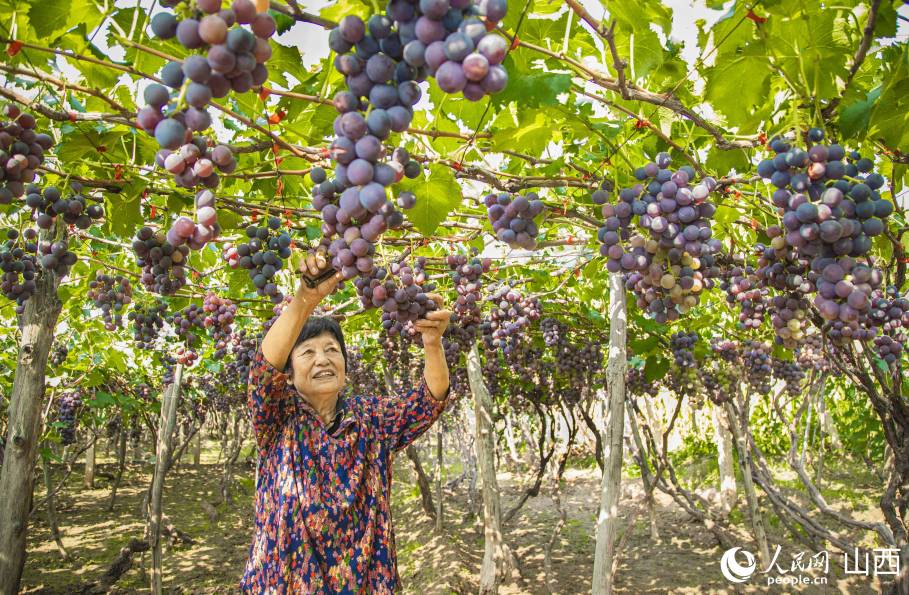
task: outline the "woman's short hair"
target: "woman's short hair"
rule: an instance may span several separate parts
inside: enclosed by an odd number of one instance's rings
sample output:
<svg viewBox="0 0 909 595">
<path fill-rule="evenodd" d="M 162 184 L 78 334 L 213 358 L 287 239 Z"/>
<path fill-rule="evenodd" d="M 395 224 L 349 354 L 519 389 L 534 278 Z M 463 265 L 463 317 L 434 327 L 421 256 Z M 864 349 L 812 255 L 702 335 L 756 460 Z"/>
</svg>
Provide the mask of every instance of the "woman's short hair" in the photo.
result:
<svg viewBox="0 0 909 595">
<path fill-rule="evenodd" d="M 311 316 L 307 321 L 301 331 L 291 351 L 292 354 L 294 349 L 306 340 L 316 337 L 326 332 L 330 333 L 336 340 L 340 347 L 345 364 L 345 370 L 346 372 L 348 358 L 343 335 L 341 328 L 338 322 L 332 318 Z M 287 371 L 291 370 L 293 358 L 289 356 L 287 366 Z"/>
</svg>

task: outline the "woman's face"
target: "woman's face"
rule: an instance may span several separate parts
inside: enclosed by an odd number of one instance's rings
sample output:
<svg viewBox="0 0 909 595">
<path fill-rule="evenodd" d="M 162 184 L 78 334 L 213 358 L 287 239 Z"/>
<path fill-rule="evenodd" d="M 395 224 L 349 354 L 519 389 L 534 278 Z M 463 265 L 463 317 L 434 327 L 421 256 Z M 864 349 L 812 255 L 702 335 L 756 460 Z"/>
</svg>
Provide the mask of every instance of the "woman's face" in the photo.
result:
<svg viewBox="0 0 909 595">
<path fill-rule="evenodd" d="M 293 385 L 300 394 L 309 397 L 329 397 L 338 395 L 346 383 L 345 362 L 339 344 L 331 333 L 325 332 L 319 335 L 306 340 L 295 347 L 291 353 L 292 379 Z"/>
</svg>

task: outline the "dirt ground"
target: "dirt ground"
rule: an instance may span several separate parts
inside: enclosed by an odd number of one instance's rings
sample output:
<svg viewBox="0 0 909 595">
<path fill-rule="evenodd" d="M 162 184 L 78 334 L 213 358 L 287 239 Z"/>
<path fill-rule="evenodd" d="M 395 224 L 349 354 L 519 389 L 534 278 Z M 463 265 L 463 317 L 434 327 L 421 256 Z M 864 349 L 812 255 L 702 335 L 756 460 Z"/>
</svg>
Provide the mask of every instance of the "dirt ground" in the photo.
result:
<svg viewBox="0 0 909 595">
<path fill-rule="evenodd" d="M 755 575 L 745 586 L 734 586 L 721 575 L 719 562 L 723 552 L 712 535 L 662 493 L 657 498 L 658 541 L 651 540 L 647 511 L 641 503 L 642 485 L 639 479 L 626 478 L 620 505 L 621 531 L 629 530 L 616 578 L 617 593 L 874 593 L 879 591 L 870 577 L 844 576 L 842 555 L 831 552 L 827 586 L 766 586 L 766 575 Z M 142 538 L 143 526 L 137 509 L 150 477 L 151 465 L 130 465 L 112 513 L 106 511 L 111 481 L 100 476 L 93 491 L 81 487 L 81 474 L 73 473 L 58 501 L 59 518 L 64 544 L 74 561 L 65 563 L 51 539 L 44 511 L 39 509 L 30 528 L 28 554 L 21 592 L 33 594 L 77 593 L 80 585 L 96 580 L 130 538 Z M 253 469 L 240 467 L 232 505 L 220 505 L 214 524 L 203 509 L 202 501 L 214 501 L 220 473 L 211 450 L 198 468 L 185 462 L 168 476 L 164 507 L 175 526 L 195 540 L 194 545 L 165 546 L 164 583 L 169 593 L 235 593 L 251 540 Z M 441 594 L 477 592 L 483 549 L 482 521 L 469 513 L 465 483 L 445 490 L 444 533 L 435 535 L 432 521 L 422 512 L 410 462 L 402 455 L 395 463 L 393 522 L 396 530 L 402 593 Z M 553 544 L 551 585 L 556 594 L 589 594 L 595 543 L 594 525 L 599 499 L 599 472 L 595 469 L 568 468 L 560 490 L 568 521 Z M 505 527 L 505 540 L 518 556 L 521 576 L 501 587 L 501 594 L 547 594 L 543 551 L 560 516 L 546 488 Z M 828 478 L 825 495 L 837 504 L 836 494 L 850 493 L 846 507 L 860 518 L 876 518 L 873 501 L 880 484 L 856 470 L 843 470 L 841 476 Z M 132 568 L 110 593 L 147 593 L 149 556 L 137 555 Z M 795 553 L 807 549 L 789 538 L 774 516 L 768 513 L 767 524 L 771 547 L 782 546 L 779 562 L 789 565 Z M 527 479 L 503 472 L 498 475 L 505 511 L 517 499 Z M 747 537 L 743 498 L 731 517 L 737 524 L 744 549 L 757 550 Z M 98 471 L 112 474 L 115 466 L 103 459 Z M 38 486 L 36 499 L 44 495 L 43 486 Z"/>
</svg>

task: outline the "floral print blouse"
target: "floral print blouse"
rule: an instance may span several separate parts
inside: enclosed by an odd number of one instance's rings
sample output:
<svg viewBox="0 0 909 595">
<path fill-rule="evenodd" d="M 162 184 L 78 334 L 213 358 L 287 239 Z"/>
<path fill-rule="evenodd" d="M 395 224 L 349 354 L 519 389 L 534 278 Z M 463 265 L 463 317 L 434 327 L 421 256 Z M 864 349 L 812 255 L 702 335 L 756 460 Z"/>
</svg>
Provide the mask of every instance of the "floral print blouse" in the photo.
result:
<svg viewBox="0 0 909 595">
<path fill-rule="evenodd" d="M 251 365 L 248 400 L 259 453 L 259 469 L 256 488 L 255 534 L 240 589 L 246 593 L 288 594 L 327 593 L 394 593 L 399 583 L 390 505 L 393 455 L 413 442 L 437 420 L 446 406 L 448 393 L 443 400 L 434 399 L 423 380 L 419 386 L 390 397 L 349 395 L 338 402 L 335 430 L 331 435 L 312 407 L 297 394 L 287 374 L 277 371 L 259 351 Z"/>
</svg>

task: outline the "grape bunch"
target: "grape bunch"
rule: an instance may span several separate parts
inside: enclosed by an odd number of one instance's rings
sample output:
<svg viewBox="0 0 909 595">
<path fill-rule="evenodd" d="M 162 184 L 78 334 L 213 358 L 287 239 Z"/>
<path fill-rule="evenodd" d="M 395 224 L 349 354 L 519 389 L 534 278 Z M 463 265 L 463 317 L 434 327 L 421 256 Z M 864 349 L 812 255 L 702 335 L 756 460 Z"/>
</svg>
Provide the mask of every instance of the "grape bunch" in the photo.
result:
<svg viewBox="0 0 909 595">
<path fill-rule="evenodd" d="M 491 348 L 500 350 L 507 356 L 516 348 L 522 334 L 526 334 L 532 323 L 541 317 L 541 306 L 539 298 L 524 296 L 510 285 L 503 285 L 486 298 L 493 306 L 484 325 L 484 333 Z"/>
<path fill-rule="evenodd" d="M 808 322 L 808 313 L 810 306 L 808 300 L 798 294 L 776 295 L 770 300 L 771 310 L 771 321 L 776 333 L 777 342 L 790 349 L 794 348 L 803 340 Z"/>
<path fill-rule="evenodd" d="M 482 323 L 482 313 L 480 307 L 482 299 L 482 275 L 490 270 L 491 260 L 487 258 L 481 259 L 476 256 L 476 249 L 471 258 L 463 254 L 452 254 L 447 257 L 447 263 L 450 269 L 457 296 L 453 308 L 454 317 L 457 325 L 468 331 L 471 340 Z"/>
<path fill-rule="evenodd" d="M 544 318 L 540 324 L 545 346 L 554 347 L 561 344 L 567 337 L 567 330 L 566 326 L 556 319 L 552 318 Z"/>
<path fill-rule="evenodd" d="M 25 185 L 35 181 L 37 168 L 44 162 L 44 155 L 54 144 L 53 138 L 47 134 L 35 132 L 36 120 L 32 114 L 22 112 L 16 105 L 8 104 L 3 111 L 6 119 L 0 120 L 0 206 L 12 204 L 13 200 L 22 196 L 26 190 Z"/>
<path fill-rule="evenodd" d="M 769 146 L 776 155 L 759 162 L 758 173 L 775 187 L 771 201 L 782 217 L 782 227 L 775 228 L 768 251 L 779 253 L 793 252 L 792 258 L 806 260 L 809 291 L 815 291 L 814 304 L 827 323 L 825 328 L 832 341 L 870 340 L 878 333 L 869 316 L 872 293 L 882 283 L 882 273 L 871 263 L 857 262 L 868 254 L 873 238 L 884 233 L 886 219 L 894 211 L 893 203 L 882 198 L 879 191 L 885 184 L 884 176 L 872 171 L 874 162 L 855 151 L 849 153 L 839 144 L 821 144 L 825 134 L 819 129 L 810 129 L 807 135 L 809 141 L 816 143 L 807 150 L 792 146 L 782 138 L 774 138 Z"/>
<path fill-rule="evenodd" d="M 796 397 L 801 394 L 802 386 L 802 382 L 806 375 L 800 364 L 796 361 L 786 361 L 775 358 L 773 358 L 771 366 L 773 375 L 776 378 L 784 381 L 787 394 L 793 397 Z"/>
<path fill-rule="evenodd" d="M 532 251 L 536 246 L 536 238 L 539 231 L 534 219 L 544 211 L 545 206 L 536 193 L 530 192 L 526 196 L 504 192 L 499 194 L 492 193 L 484 196 L 484 203 L 487 208 L 487 215 L 498 240 L 506 243 L 513 248 L 521 248 Z"/>
<path fill-rule="evenodd" d="M 679 331 L 670 336 L 670 348 L 673 354 L 675 364 L 678 368 L 687 369 L 696 367 L 697 363 L 694 354 L 694 347 L 699 339 L 699 333 Z"/>
<path fill-rule="evenodd" d="M 711 365 L 702 369 L 700 373 L 700 378 L 701 384 L 708 398 L 716 405 L 721 405 L 727 402 L 731 402 L 736 394 L 736 389 L 734 385 L 736 381 L 735 373 L 724 367 L 717 365 L 714 360 Z"/>
<path fill-rule="evenodd" d="M 656 396 L 659 391 L 659 384 L 654 381 L 647 381 L 643 368 L 638 368 L 629 364 L 626 373 L 626 393 L 635 396 Z"/>
<path fill-rule="evenodd" d="M 81 406 L 83 397 L 82 393 L 80 389 L 76 389 L 70 391 L 64 392 L 60 397 L 58 404 L 58 421 L 60 425 L 59 430 L 62 444 L 66 446 L 75 443 L 76 439 L 76 426 L 78 410 Z"/>
<path fill-rule="evenodd" d="M 108 440 L 113 442 L 122 430 L 122 416 L 118 413 L 109 418 L 105 426 L 106 434 Z"/>
<path fill-rule="evenodd" d="M 88 229 L 93 222 L 103 217 L 104 213 L 102 205 L 96 204 L 88 204 L 87 199 L 82 193 L 82 184 L 73 181 L 70 185 L 73 194 L 64 197 L 60 189 L 55 186 L 48 186 L 43 189 L 36 185 L 30 185 L 26 188 L 25 205 L 32 210 L 32 216 L 38 228 L 48 230 L 52 229 L 58 217 L 62 217 L 63 221 L 68 225 L 73 225 L 80 229 Z"/>
<path fill-rule="evenodd" d="M 23 314 L 26 302 L 36 291 L 36 278 L 38 271 L 38 262 L 34 253 L 37 248 L 35 242 L 21 247 L 17 241 L 20 237 L 18 230 L 8 229 L 5 234 L 7 239 L 0 246 L 0 270 L 2 274 L 0 278 L 0 289 L 5 297 L 16 302 L 16 314 Z"/>
<path fill-rule="evenodd" d="M 394 262 L 388 268 L 376 267 L 370 278 L 359 277 L 353 282 L 364 308 L 376 307 L 382 310 L 381 323 L 387 334 L 394 336 L 400 335 L 419 344 L 421 337 L 413 326 L 413 322 L 424 317 L 426 313 L 437 309 L 437 303 L 427 295 L 434 290 L 436 285 L 428 280 L 425 270 L 425 257 L 418 257 L 413 266 Z"/>
<path fill-rule="evenodd" d="M 409 344 L 401 334 L 394 336 L 387 333 L 381 340 L 384 361 L 386 362 L 386 371 L 392 380 L 393 388 L 397 390 L 413 382 L 414 368 L 412 364 L 412 354 L 409 348 Z"/>
<path fill-rule="evenodd" d="M 78 260 L 77 255 L 69 249 L 69 244 L 67 239 L 63 238 L 55 241 L 45 240 L 38 241 L 38 257 L 42 268 L 46 270 L 53 270 L 59 277 L 67 276 L 71 268 Z"/>
<path fill-rule="evenodd" d="M 576 384 L 585 381 L 588 385 L 595 374 L 602 370 L 602 354 L 599 343 L 593 342 L 588 342 L 582 346 L 576 345 L 568 345 L 556 355 L 556 369 L 558 373 L 570 379 Z M 533 361 L 539 361 L 540 357 L 535 357 Z"/>
<path fill-rule="evenodd" d="M 736 364 L 741 362 L 741 352 L 739 344 L 734 341 L 717 337 L 713 337 L 710 341 L 711 350 L 724 361 L 731 364 Z"/>
<path fill-rule="evenodd" d="M 186 284 L 186 271 L 184 267 L 190 248 L 186 245 L 175 246 L 167 241 L 165 232 L 145 226 L 140 228 L 133 242 L 132 247 L 137 258 L 137 263 L 143 270 L 140 279 L 144 287 L 149 291 L 163 295 L 173 295 Z"/>
<path fill-rule="evenodd" d="M 160 39 L 175 38 L 186 50 L 203 50 L 205 55 L 192 53 L 183 62 L 169 61 L 158 74 L 163 84 L 150 84 L 143 93 L 146 105 L 136 114 L 139 126 L 154 137 L 162 148 L 172 151 L 193 142 L 193 133 L 203 131 L 211 126 L 212 120 L 206 106 L 214 98 L 224 98 L 232 91 L 244 93 L 268 81 L 268 71 L 265 65 L 272 53 L 268 40 L 276 31 L 276 24 L 273 18 L 249 0 L 234 0 L 230 8 L 222 9 L 221 0 L 205 0 L 194 4 L 189 18 L 181 19 L 169 12 L 158 13 L 151 21 L 151 32 Z M 194 175 L 200 180 L 208 180 L 214 174 L 202 175 L 194 171 L 193 163 L 189 175 L 166 168 L 177 176 L 178 183 L 188 182 Z M 231 171 L 235 164 L 231 155 L 229 160 L 225 157 L 225 167 Z M 204 183 L 211 188 L 217 186 L 217 177 Z"/>
<path fill-rule="evenodd" d="M 175 149 L 165 148 L 159 149 L 155 156 L 156 164 L 173 175 L 174 182 L 180 187 L 192 189 L 201 185 L 208 189 L 216 189 L 221 181 L 218 172 L 226 174 L 234 172 L 237 166 L 237 162 L 229 145 L 219 144 L 213 144 L 209 138 L 204 136 L 193 136 L 189 142 L 179 144 Z"/>
<path fill-rule="evenodd" d="M 884 291 L 878 290 L 874 292 L 871 305 L 870 320 L 880 329 L 882 334 L 874 338 L 874 347 L 879 356 L 891 366 L 896 366 L 909 345 L 909 340 L 906 329 L 909 329 L 909 299 L 899 293 L 898 288 L 890 286 Z"/>
<path fill-rule="evenodd" d="M 179 216 L 168 230 L 165 236 L 168 244 L 175 247 L 179 247 L 185 244 L 192 250 L 201 250 L 207 243 L 212 241 L 220 235 L 221 229 L 217 221 L 217 213 L 214 207 L 215 203 L 214 194 L 209 190 L 201 190 L 195 196 L 195 208 L 196 222 L 185 216 Z"/>
<path fill-rule="evenodd" d="M 802 342 L 795 348 L 794 353 L 797 362 L 804 368 L 809 368 L 820 371 L 825 371 L 830 369 L 830 362 L 825 353 L 823 335 L 815 329 L 811 329 L 815 332 L 807 332 Z"/>
<path fill-rule="evenodd" d="M 53 350 L 50 355 L 50 362 L 52 366 L 57 367 L 62 366 L 68 356 L 69 350 L 65 343 L 56 343 Z"/>
<path fill-rule="evenodd" d="M 171 173 L 175 182 L 179 187 L 191 189 L 201 186 L 212 190 L 218 187 L 221 181 L 218 172 L 227 174 L 232 173 L 237 169 L 237 161 L 229 146 L 221 144 L 213 144 L 209 138 L 204 136 L 193 136 L 190 142 L 182 143 L 174 149 L 159 149 L 155 156 L 155 164 Z"/>
<path fill-rule="evenodd" d="M 228 375 L 235 377 L 240 384 L 248 382 L 250 367 L 263 337 L 262 333 L 254 334 L 242 328 L 241 330 L 233 334 L 230 339 L 230 348 L 233 358 L 227 365 Z"/>
<path fill-rule="evenodd" d="M 192 347 L 196 345 L 198 336 L 193 330 L 197 328 L 201 329 L 204 328 L 204 323 L 205 313 L 202 306 L 195 304 L 191 304 L 179 312 L 173 315 L 171 322 L 178 337 L 182 339 L 187 347 Z"/>
<path fill-rule="evenodd" d="M 715 256 L 722 246 L 712 233 L 711 221 L 717 207 L 707 199 L 716 188 L 716 181 L 709 177 L 694 185 L 695 171 L 689 166 L 683 166 L 676 171 L 669 170 L 671 159 L 667 153 L 659 153 L 655 161 L 635 170 L 634 175 L 639 183 L 621 190 L 617 203 L 604 203 L 601 208 L 605 222 L 598 232 L 601 255 L 607 257 L 607 269 L 611 272 L 625 272 L 625 287 L 635 293 L 639 307 L 660 323 L 674 320 L 699 303 L 701 293 L 713 286 L 713 280 L 720 275 Z"/>
<path fill-rule="evenodd" d="M 167 305 L 160 299 L 153 304 L 145 306 L 137 304 L 127 317 L 133 323 L 133 336 L 139 349 L 150 350 L 155 348 L 155 342 L 167 318 Z"/>
<path fill-rule="evenodd" d="M 772 370 L 771 353 L 770 346 L 760 342 L 750 340 L 745 343 L 742 354 L 742 357 L 746 372 L 745 377 L 749 385 L 762 394 L 768 394 L 771 388 L 770 381 Z"/>
<path fill-rule="evenodd" d="M 746 266 L 735 266 L 723 271 L 720 286 L 726 293 L 726 300 L 730 305 L 737 304 L 739 308 L 739 327 L 746 329 L 758 329 L 763 322 L 766 311 L 766 297 L 768 293 L 767 288 L 763 287 L 755 274 L 753 266 Z"/>
<path fill-rule="evenodd" d="M 372 367 L 366 363 L 360 349 L 353 345 L 348 351 L 347 366 L 347 375 L 350 385 L 351 394 L 356 395 L 375 395 L 385 393 L 384 388 L 375 373 Z"/>
<path fill-rule="evenodd" d="M 175 351 L 176 357 L 176 363 L 179 363 L 187 367 L 191 367 L 198 359 L 198 354 L 190 348 L 181 345 L 177 347 Z"/>
<path fill-rule="evenodd" d="M 470 101 L 478 101 L 488 94 L 494 94 L 504 89 L 508 80 L 507 71 L 501 65 L 508 50 L 508 42 L 500 36 L 490 32 L 507 14 L 507 0 L 484 0 L 476 4 L 471 0 L 422 0 L 418 2 L 406 0 L 396 0 L 388 4 L 387 15 L 374 15 L 369 22 L 369 31 L 374 36 L 383 35 L 393 20 L 397 28 L 393 44 L 400 55 L 408 71 L 434 76 L 439 86 L 444 92 L 452 94 L 460 92 Z"/>
<path fill-rule="evenodd" d="M 101 310 L 106 330 L 112 331 L 123 326 L 123 310 L 132 300 L 132 289 L 128 279 L 121 275 L 111 276 L 98 270 L 96 278 L 89 283 L 88 298 L 92 300 L 95 307 Z"/>
<path fill-rule="evenodd" d="M 373 268 L 374 244 L 385 230 L 400 228 L 404 222 L 404 216 L 387 197 L 386 187 L 399 180 L 403 172 L 412 177 L 419 175 L 420 167 L 402 147 L 394 150 L 391 161 L 386 164 L 377 162 L 383 152 L 379 138 L 375 133 L 368 134 L 368 124 L 358 112 L 349 112 L 340 117 L 356 121 L 352 128 L 339 128 L 341 135 L 332 143 L 331 156 L 337 163 L 334 180 L 329 181 L 323 168 L 313 168 L 309 174 L 314 183 L 312 206 L 319 210 L 322 218 L 322 245 L 328 247 L 333 267 L 341 273 L 345 279 L 369 275 Z M 402 210 L 415 207 L 416 198 L 411 192 L 402 192 L 396 202 Z"/>
<path fill-rule="evenodd" d="M 291 254 L 292 237 L 286 232 L 280 231 L 281 222 L 279 218 L 272 216 L 267 218 L 266 225 L 251 225 L 246 228 L 247 242 L 224 248 L 224 256 L 231 267 L 247 269 L 251 280 L 259 295 L 270 298 L 273 303 L 278 304 L 285 298 L 278 287 L 275 277 Z"/>
<path fill-rule="evenodd" d="M 212 293 L 207 293 L 203 302 L 203 310 L 205 314 L 203 321 L 203 326 L 211 330 L 212 336 L 215 343 L 215 359 L 221 359 L 227 354 L 227 350 L 232 340 L 232 327 L 237 310 L 237 306 L 229 299 L 220 297 Z"/>
</svg>

